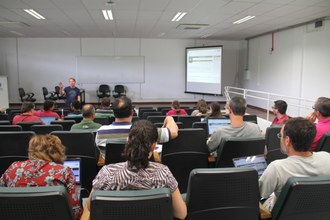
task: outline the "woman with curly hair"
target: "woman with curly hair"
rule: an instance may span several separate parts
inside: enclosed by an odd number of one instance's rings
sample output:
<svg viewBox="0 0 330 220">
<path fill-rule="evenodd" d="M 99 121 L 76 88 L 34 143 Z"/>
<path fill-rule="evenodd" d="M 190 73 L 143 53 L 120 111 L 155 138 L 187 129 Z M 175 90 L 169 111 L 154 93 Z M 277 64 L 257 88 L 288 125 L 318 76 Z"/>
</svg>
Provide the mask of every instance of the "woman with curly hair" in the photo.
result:
<svg viewBox="0 0 330 220">
<path fill-rule="evenodd" d="M 162 164 L 149 161 L 153 151 L 155 149 L 158 136 L 158 133 L 156 128 L 151 121 L 144 120 L 139 120 L 132 125 L 128 139 L 123 152 L 123 156 L 128 160 L 126 162 L 111 164 L 104 166 L 99 172 L 93 182 L 93 190 L 133 190 L 144 189 L 165 188 L 169 188 L 171 192 L 174 216 L 180 219 L 184 219 L 187 213 L 187 209 L 185 203 L 182 198 L 178 188 L 178 184 L 168 167 Z M 82 219 L 88 219 L 89 212 L 90 198 L 89 198 L 85 206 L 83 217 Z"/>
<path fill-rule="evenodd" d="M 35 187 L 48 186 L 63 185 L 67 190 L 70 202 L 72 204 L 73 212 L 76 218 L 79 219 L 82 213 L 80 202 L 76 190 L 76 186 L 75 177 L 71 169 L 63 165 L 65 158 L 65 147 L 57 136 L 51 135 L 34 135 L 29 142 L 28 155 L 29 159 L 25 161 L 18 161 L 13 163 L 5 172 L 0 179 L 0 186 L 5 187 Z"/>
<path fill-rule="evenodd" d="M 191 116 L 204 116 L 206 115 L 208 111 L 208 107 L 206 101 L 204 99 L 200 99 L 197 103 L 196 109 L 191 113 Z"/>
</svg>

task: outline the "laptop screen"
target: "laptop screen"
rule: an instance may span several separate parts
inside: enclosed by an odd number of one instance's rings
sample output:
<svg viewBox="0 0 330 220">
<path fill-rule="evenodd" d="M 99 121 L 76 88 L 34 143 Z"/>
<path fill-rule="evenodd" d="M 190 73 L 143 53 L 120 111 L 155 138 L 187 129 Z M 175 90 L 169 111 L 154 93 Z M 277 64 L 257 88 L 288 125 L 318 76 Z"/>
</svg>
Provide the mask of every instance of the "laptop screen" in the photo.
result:
<svg viewBox="0 0 330 220">
<path fill-rule="evenodd" d="M 81 168 L 80 159 L 68 159 L 64 161 L 64 166 L 70 167 L 74 175 L 76 180 L 76 184 L 80 184 L 81 177 L 80 179 L 81 173 Z"/>
<path fill-rule="evenodd" d="M 216 131 L 219 127 L 228 126 L 230 125 L 230 119 L 228 118 L 209 118 L 207 119 L 208 125 L 208 129 L 209 135 L 212 135 L 214 131 Z"/>
<path fill-rule="evenodd" d="M 264 171 L 267 167 L 267 163 L 263 154 L 260 155 L 248 156 L 244 157 L 234 158 L 232 159 L 235 167 L 251 167 L 257 170 L 259 178 L 263 173 Z"/>
<path fill-rule="evenodd" d="M 45 125 L 50 125 L 50 122 L 56 120 L 56 117 L 48 116 L 40 116 L 41 121 L 43 121 Z"/>
</svg>

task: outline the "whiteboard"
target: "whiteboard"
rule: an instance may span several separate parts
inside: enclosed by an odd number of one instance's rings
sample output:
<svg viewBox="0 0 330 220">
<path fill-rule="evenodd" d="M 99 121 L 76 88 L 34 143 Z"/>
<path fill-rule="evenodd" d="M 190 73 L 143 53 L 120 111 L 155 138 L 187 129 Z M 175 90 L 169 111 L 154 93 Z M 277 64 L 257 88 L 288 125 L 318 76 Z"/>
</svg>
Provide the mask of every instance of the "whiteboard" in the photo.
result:
<svg viewBox="0 0 330 220">
<path fill-rule="evenodd" d="M 117 83 L 143 83 L 145 74 L 144 72 L 145 60 L 143 56 L 127 56 L 123 57 L 113 56 L 78 56 L 77 59 L 77 76 L 80 84 L 99 84 L 106 83 L 104 84 Z"/>
</svg>

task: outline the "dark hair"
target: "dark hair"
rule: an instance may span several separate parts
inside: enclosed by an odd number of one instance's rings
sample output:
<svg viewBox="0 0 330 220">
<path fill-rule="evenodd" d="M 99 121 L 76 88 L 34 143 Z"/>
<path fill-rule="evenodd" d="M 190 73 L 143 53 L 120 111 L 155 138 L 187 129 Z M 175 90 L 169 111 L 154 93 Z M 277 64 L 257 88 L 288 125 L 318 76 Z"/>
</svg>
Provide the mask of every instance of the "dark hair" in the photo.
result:
<svg viewBox="0 0 330 220">
<path fill-rule="evenodd" d="M 329 117 L 330 115 L 330 99 L 326 97 L 319 97 L 316 102 L 315 107 L 316 110 L 320 112 L 320 114 L 324 117 Z"/>
<path fill-rule="evenodd" d="M 71 104 L 74 109 L 77 110 L 81 110 L 81 104 L 78 100 L 74 100 Z"/>
<path fill-rule="evenodd" d="M 221 107 L 220 103 L 216 102 L 212 102 L 210 105 L 211 110 L 211 114 L 207 117 L 216 118 L 222 117 L 221 111 Z"/>
<path fill-rule="evenodd" d="M 285 114 L 287 109 L 287 103 L 283 100 L 276 100 L 278 101 L 274 101 L 274 108 L 278 110 L 280 114 Z"/>
<path fill-rule="evenodd" d="M 243 116 L 245 114 L 247 105 L 246 101 L 243 97 L 239 97 L 238 96 L 231 98 L 231 100 L 229 102 L 229 106 L 231 109 L 234 115 L 238 115 Z"/>
<path fill-rule="evenodd" d="M 172 103 L 172 106 L 176 112 L 176 114 L 180 114 L 181 111 L 180 106 L 180 102 L 178 100 L 174 100 Z"/>
<path fill-rule="evenodd" d="M 145 120 L 139 120 L 133 124 L 130 130 L 127 143 L 126 144 L 122 154 L 125 159 L 127 159 L 129 169 L 136 168 L 137 170 L 142 169 L 147 167 L 149 163 L 149 159 L 148 157 L 151 150 L 152 145 L 156 142 L 158 138 L 158 134 L 157 129 L 151 121 Z"/>
<path fill-rule="evenodd" d="M 109 108 L 111 104 L 111 102 L 110 98 L 106 97 L 104 97 L 101 102 L 101 106 L 104 107 L 105 107 Z"/>
<path fill-rule="evenodd" d="M 132 101 L 128 97 L 124 96 L 117 98 L 113 104 L 113 108 L 114 114 L 116 118 L 126 118 L 132 115 L 133 111 Z"/>
<path fill-rule="evenodd" d="M 295 151 L 302 152 L 309 151 L 310 149 L 316 134 L 316 128 L 314 124 L 308 120 L 304 118 L 300 117 L 295 117 L 297 118 L 291 118 L 286 121 L 283 130 L 283 137 L 289 136 L 291 140 L 293 147 Z"/>
<path fill-rule="evenodd" d="M 43 109 L 44 107 L 44 111 L 48 111 L 49 110 L 54 106 L 55 102 L 51 100 L 45 100 L 43 107 L 44 105 Z"/>
<path fill-rule="evenodd" d="M 82 111 L 82 116 L 85 118 L 89 118 L 95 115 L 95 110 L 94 106 L 90 104 L 87 104 L 83 106 Z"/>
<path fill-rule="evenodd" d="M 30 111 L 35 108 L 35 107 L 34 103 L 30 102 L 24 102 L 22 105 L 21 109 L 23 113 L 29 112 Z"/>
</svg>

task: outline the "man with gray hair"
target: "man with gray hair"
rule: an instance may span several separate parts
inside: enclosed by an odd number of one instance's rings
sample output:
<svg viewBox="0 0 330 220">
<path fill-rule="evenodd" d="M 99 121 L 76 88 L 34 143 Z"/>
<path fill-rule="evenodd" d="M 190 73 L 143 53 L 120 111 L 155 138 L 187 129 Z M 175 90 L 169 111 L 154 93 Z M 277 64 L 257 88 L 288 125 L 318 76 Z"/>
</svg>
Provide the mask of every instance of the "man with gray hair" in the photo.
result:
<svg viewBox="0 0 330 220">
<path fill-rule="evenodd" d="M 103 125 L 94 122 L 95 114 L 95 110 L 94 106 L 90 104 L 87 104 L 83 106 L 82 110 L 82 114 L 83 118 L 81 122 L 77 124 L 75 124 L 71 127 L 71 131 L 79 130 L 90 131 L 96 131 Z"/>
<path fill-rule="evenodd" d="M 213 152 L 217 150 L 221 142 L 222 138 L 229 137 L 262 137 L 261 131 L 258 125 L 254 123 L 250 122 L 244 122 L 243 117 L 246 111 L 247 104 L 245 99 L 241 97 L 234 97 L 226 104 L 225 108 L 227 109 L 231 123 L 229 126 L 219 127 L 211 136 L 207 141 L 207 145 L 210 152 Z"/>
</svg>

